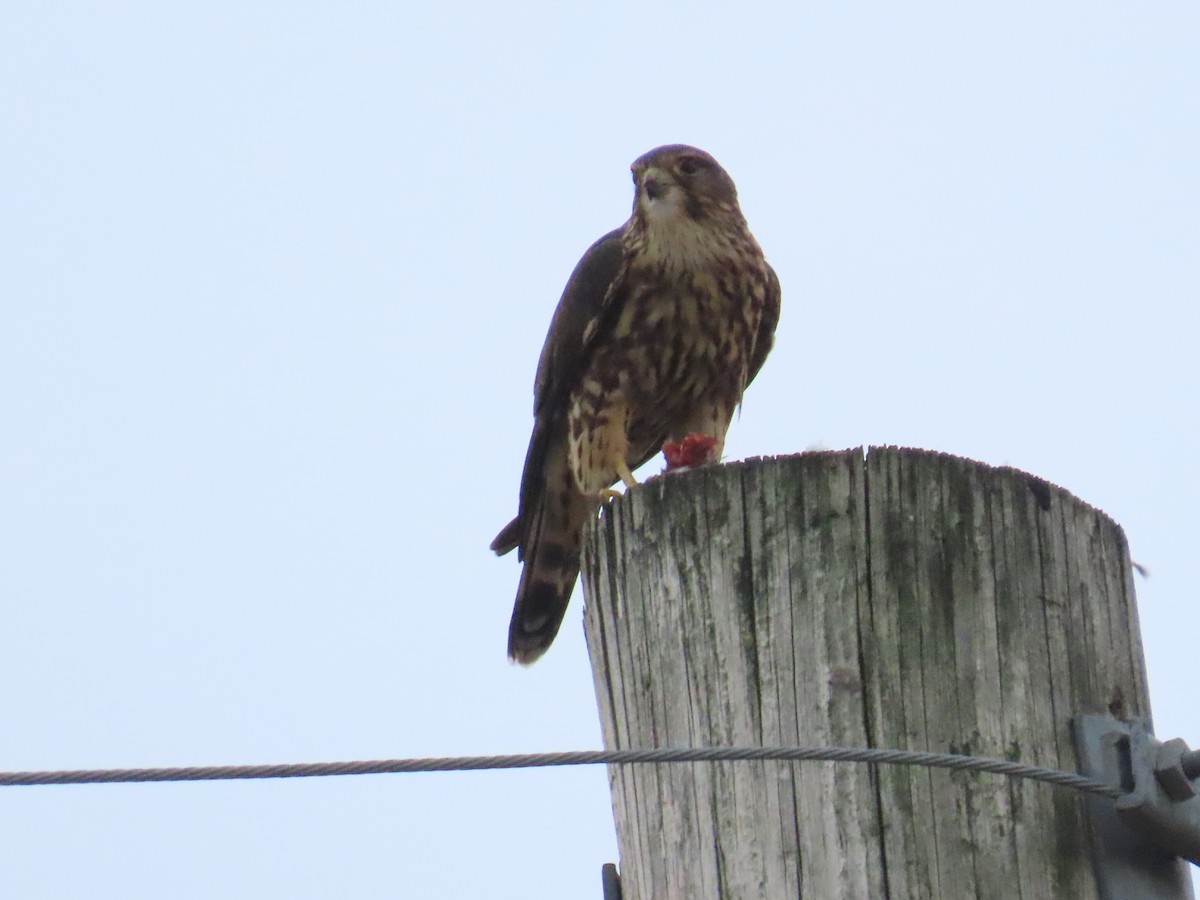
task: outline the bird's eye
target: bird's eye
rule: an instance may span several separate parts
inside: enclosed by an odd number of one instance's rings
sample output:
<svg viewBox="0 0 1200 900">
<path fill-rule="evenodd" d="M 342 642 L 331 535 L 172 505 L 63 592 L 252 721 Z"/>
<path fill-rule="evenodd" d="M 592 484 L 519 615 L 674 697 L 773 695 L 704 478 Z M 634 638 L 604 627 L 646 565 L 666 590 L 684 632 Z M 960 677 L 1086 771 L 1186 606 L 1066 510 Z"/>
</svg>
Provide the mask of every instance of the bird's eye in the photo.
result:
<svg viewBox="0 0 1200 900">
<path fill-rule="evenodd" d="M 685 156 L 679 161 L 678 168 L 681 173 L 689 176 L 695 174 L 704 167 L 704 162 L 697 157 L 691 156 Z"/>
</svg>

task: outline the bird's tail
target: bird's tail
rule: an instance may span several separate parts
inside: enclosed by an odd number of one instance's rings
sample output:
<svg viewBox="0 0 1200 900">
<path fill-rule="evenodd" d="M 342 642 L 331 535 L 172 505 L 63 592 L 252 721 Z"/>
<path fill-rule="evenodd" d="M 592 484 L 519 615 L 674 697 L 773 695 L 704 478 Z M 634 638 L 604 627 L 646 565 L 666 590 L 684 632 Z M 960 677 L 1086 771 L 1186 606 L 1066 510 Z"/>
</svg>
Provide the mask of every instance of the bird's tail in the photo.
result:
<svg viewBox="0 0 1200 900">
<path fill-rule="evenodd" d="M 523 566 L 509 629 L 508 654 L 514 661 L 527 665 L 539 658 L 552 643 L 561 625 L 580 570 L 582 531 L 588 517 L 595 514 L 597 501 L 575 490 L 573 484 L 568 481 L 571 486 L 560 491 L 548 491 L 530 512 L 530 521 L 521 541 Z"/>
</svg>

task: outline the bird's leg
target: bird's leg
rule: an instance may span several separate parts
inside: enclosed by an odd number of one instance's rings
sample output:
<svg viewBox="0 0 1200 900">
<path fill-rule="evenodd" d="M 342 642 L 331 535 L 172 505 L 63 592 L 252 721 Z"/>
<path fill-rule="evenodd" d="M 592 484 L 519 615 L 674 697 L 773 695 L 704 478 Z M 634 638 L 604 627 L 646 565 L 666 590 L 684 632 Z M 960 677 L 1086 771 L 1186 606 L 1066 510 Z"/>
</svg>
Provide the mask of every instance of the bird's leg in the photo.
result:
<svg viewBox="0 0 1200 900">
<path fill-rule="evenodd" d="M 620 479 L 629 490 L 634 487 L 639 483 L 631 471 L 626 460 L 622 459 L 617 462 L 616 470 Z"/>
<path fill-rule="evenodd" d="M 638 483 L 637 479 L 633 475 L 627 463 L 623 460 L 618 460 L 615 467 L 618 476 L 627 489 L 635 487 Z M 621 492 L 611 488 L 604 488 L 599 493 L 600 500 L 605 503 L 610 502 L 621 495 Z"/>
</svg>

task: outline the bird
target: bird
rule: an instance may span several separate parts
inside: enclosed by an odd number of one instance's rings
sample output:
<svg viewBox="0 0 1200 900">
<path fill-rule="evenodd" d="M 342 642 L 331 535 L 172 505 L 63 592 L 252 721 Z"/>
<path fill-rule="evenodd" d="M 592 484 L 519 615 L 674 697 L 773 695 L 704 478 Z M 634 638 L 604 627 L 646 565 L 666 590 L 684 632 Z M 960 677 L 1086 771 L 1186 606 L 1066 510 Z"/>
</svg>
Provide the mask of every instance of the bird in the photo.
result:
<svg viewBox="0 0 1200 900">
<path fill-rule="evenodd" d="M 633 472 L 663 449 L 668 469 L 719 462 L 730 421 L 772 347 L 781 305 L 780 282 L 743 217 L 732 178 L 707 151 L 675 143 L 653 149 L 633 161 L 634 202 L 630 219 L 592 243 L 571 273 L 550 323 L 534 380 L 534 421 L 520 484 L 517 515 L 495 537 L 490 548 L 499 556 L 516 549 L 523 565 L 509 629 L 508 656 L 525 666 L 543 656 L 558 632 L 579 574 L 583 529 L 621 481 L 627 489 L 637 485 Z"/>
</svg>

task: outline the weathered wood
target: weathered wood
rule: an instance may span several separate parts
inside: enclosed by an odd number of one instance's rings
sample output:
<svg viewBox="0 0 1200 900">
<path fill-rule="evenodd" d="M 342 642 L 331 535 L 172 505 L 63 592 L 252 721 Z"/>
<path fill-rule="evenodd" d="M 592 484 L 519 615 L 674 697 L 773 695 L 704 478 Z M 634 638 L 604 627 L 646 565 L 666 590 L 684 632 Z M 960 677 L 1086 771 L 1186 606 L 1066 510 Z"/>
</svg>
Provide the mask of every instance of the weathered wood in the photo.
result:
<svg viewBox="0 0 1200 900">
<path fill-rule="evenodd" d="M 1077 767 L 1068 723 L 1073 715 L 1117 706 L 1125 715 L 1150 715 L 1127 549 L 1118 525 L 1066 492 L 1023 473 L 923 451 L 876 448 L 754 461 L 656 478 L 613 503 L 591 530 L 585 546 L 585 622 L 607 748 L 736 745 L 872 746 L 994 756 L 1072 771 Z M 834 763 L 725 763 L 615 767 L 610 770 L 626 900 L 657 898 L 1096 898 L 1082 803 L 1067 791 L 996 776 Z"/>
</svg>

